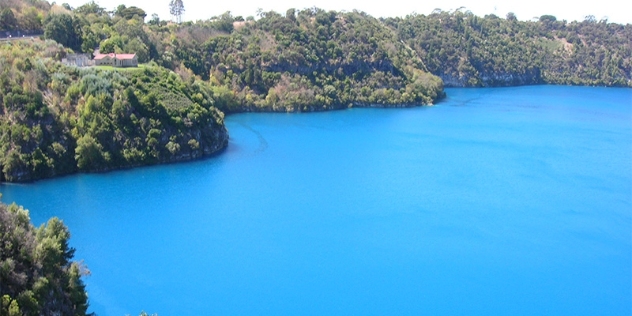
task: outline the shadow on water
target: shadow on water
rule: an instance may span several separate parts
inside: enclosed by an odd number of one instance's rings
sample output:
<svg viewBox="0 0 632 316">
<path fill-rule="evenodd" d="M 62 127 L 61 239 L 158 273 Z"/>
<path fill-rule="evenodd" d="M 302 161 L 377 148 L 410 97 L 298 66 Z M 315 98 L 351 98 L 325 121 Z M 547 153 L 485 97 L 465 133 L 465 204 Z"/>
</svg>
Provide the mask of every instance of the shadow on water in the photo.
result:
<svg viewBox="0 0 632 316">
<path fill-rule="evenodd" d="M 446 89 L 447 97 L 442 100 L 438 104 L 457 107 L 461 107 L 470 105 L 482 99 L 493 91 L 489 89 L 478 89 L 475 93 L 471 93 L 468 88 L 453 88 L 451 89 Z M 464 90 L 469 92 L 467 93 L 463 93 Z"/>
<path fill-rule="evenodd" d="M 259 142 L 259 146 L 254 150 L 253 154 L 258 154 L 266 150 L 269 146 L 267 140 L 263 137 L 261 133 L 253 128 L 249 125 L 245 123 L 241 122 L 236 122 L 240 125 L 246 129 L 250 131 L 256 135 Z"/>
</svg>

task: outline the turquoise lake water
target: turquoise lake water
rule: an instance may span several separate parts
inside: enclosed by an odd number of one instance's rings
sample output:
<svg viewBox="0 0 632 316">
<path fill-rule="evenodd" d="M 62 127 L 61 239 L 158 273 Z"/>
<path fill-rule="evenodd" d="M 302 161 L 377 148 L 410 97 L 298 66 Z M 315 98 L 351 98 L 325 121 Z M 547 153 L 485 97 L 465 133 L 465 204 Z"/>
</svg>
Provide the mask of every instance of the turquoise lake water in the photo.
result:
<svg viewBox="0 0 632 316">
<path fill-rule="evenodd" d="M 14 201 L 28 208 L 37 226 L 53 216 L 60 217 L 70 228 L 77 259 L 83 259 L 93 274 L 87 278 L 91 309 L 101 315 L 138 315 L 141 310 L 162 315 L 420 315 L 632 315 L 632 89 L 544 86 L 510 88 L 447 89 L 448 98 L 436 106 L 405 109 L 359 109 L 307 114 L 242 114 L 226 117 L 231 140 L 225 153 L 200 161 L 99 174 L 85 174 L 21 185 L 0 185 L 4 203 Z"/>
</svg>

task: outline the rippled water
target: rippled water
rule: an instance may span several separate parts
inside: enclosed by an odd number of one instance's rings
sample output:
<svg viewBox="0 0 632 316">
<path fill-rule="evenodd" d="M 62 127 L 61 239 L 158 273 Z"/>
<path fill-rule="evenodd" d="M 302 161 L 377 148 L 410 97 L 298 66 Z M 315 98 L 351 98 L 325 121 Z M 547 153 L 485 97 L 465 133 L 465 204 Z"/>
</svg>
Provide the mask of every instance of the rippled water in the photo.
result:
<svg viewBox="0 0 632 316">
<path fill-rule="evenodd" d="M 447 89 L 448 99 L 434 107 L 403 109 L 360 109 L 308 114 L 239 114 L 226 118 L 231 137 L 228 149 L 220 155 L 201 161 L 100 174 L 78 175 L 24 185 L 0 185 L 4 202 L 16 201 L 30 209 L 35 224 L 57 215 L 70 227 L 77 259 L 83 259 L 93 273 L 87 280 L 91 309 L 101 315 L 136 315 L 143 310 L 161 315 L 288 314 L 414 314 L 631 315 L 632 299 L 632 89 L 536 86 L 492 89 Z"/>
</svg>

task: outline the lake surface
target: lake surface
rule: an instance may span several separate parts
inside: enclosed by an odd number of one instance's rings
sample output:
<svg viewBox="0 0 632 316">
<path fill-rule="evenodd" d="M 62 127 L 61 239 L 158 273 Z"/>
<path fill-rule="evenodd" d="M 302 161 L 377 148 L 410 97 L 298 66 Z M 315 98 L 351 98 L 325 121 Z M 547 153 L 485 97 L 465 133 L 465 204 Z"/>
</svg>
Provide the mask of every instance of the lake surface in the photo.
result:
<svg viewBox="0 0 632 316">
<path fill-rule="evenodd" d="M 359 109 L 307 114 L 244 114 L 229 116 L 226 121 L 232 139 L 226 152 L 206 160 L 108 173 L 70 176 L 27 185 L 0 185 L 4 203 L 14 201 L 28 208 L 36 225 L 58 215 L 70 228 L 77 259 L 84 259 L 92 273 L 87 282 L 91 309 L 101 315 L 138 315 L 141 310 L 162 315 L 327 315 L 334 314 L 399 315 L 630 315 L 632 311 L 632 89 L 537 86 L 512 88 L 447 89 L 448 98 L 436 106 L 405 109 Z"/>
</svg>

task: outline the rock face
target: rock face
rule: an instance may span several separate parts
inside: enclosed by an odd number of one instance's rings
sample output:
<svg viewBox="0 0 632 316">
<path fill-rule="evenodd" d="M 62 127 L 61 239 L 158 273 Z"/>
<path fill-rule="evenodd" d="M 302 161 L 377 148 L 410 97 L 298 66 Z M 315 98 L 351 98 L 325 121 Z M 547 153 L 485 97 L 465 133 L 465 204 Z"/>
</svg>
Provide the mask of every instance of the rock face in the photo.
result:
<svg viewBox="0 0 632 316">
<path fill-rule="evenodd" d="M 187 142 L 186 144 L 181 144 L 181 148 L 185 148 L 187 149 L 182 149 L 176 153 L 161 159 L 160 163 L 167 163 L 187 161 L 211 156 L 221 151 L 227 147 L 229 138 L 228 132 L 224 125 L 219 126 L 209 126 L 206 128 L 192 133 L 190 140 L 195 140 L 198 145 L 192 145 Z"/>
<path fill-rule="evenodd" d="M 476 75 L 469 75 L 465 74 L 458 76 L 445 74 L 437 75 L 443 80 L 445 87 L 489 87 L 510 86 L 514 86 L 536 84 L 540 84 L 544 83 L 539 69 L 536 69 L 529 73 L 510 73 L 506 72 L 488 73 L 483 73 Z"/>
<path fill-rule="evenodd" d="M 493 73 L 485 73 L 481 74 L 480 79 L 484 87 L 485 86 L 511 86 L 522 85 L 535 84 L 542 83 L 542 79 L 540 75 L 540 69 L 533 70 L 535 71 L 524 73 L 509 73 L 505 72 Z"/>
</svg>

